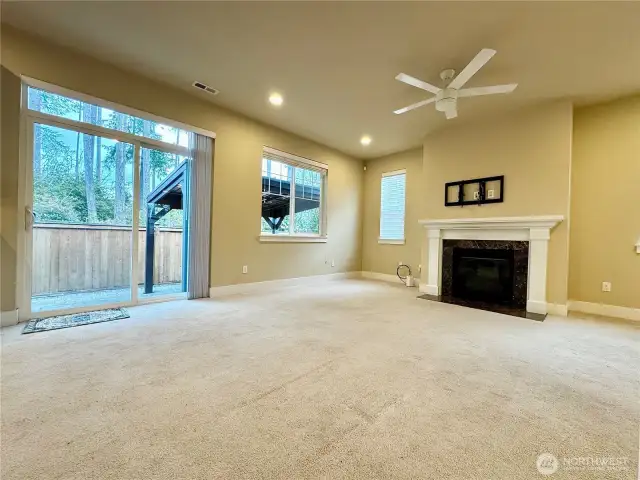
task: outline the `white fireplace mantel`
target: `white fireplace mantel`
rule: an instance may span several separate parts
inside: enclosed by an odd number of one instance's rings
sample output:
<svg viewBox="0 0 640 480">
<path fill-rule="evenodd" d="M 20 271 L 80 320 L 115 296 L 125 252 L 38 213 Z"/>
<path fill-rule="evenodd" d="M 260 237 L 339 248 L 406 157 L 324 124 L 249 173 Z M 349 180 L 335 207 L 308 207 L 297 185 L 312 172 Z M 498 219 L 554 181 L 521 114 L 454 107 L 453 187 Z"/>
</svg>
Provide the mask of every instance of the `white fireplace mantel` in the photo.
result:
<svg viewBox="0 0 640 480">
<path fill-rule="evenodd" d="M 427 294 L 437 296 L 441 295 L 442 261 L 442 242 L 447 239 L 529 241 L 529 254 L 527 312 L 547 314 L 546 284 L 548 245 L 552 229 L 565 219 L 559 214 L 550 216 L 502 217 L 455 219 L 419 220 L 420 224 L 426 228 L 426 236 L 423 246 L 423 255 L 428 265 L 426 282 L 420 282 L 420 291 Z"/>
</svg>

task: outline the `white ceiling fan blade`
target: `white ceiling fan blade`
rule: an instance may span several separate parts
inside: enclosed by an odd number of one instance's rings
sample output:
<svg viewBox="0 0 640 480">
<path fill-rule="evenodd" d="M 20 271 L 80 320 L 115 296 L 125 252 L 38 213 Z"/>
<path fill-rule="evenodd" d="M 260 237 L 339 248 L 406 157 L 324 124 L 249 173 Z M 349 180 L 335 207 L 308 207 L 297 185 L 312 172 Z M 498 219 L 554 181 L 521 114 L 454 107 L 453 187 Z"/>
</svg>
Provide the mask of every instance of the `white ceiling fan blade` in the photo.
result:
<svg viewBox="0 0 640 480">
<path fill-rule="evenodd" d="M 395 78 L 402 82 L 424 90 L 428 91 L 432 93 L 437 94 L 441 89 L 433 85 L 403 73 L 399 73 Z"/>
<path fill-rule="evenodd" d="M 478 87 L 458 90 L 458 97 L 468 97 L 484 95 L 500 94 L 504 94 L 513 92 L 519 84 L 507 84 L 503 85 L 499 85 L 483 87 Z"/>
<path fill-rule="evenodd" d="M 459 89 L 467 83 L 469 79 L 495 55 L 496 51 L 492 49 L 482 49 L 474 58 L 458 75 L 449 85 L 448 88 Z"/>
<path fill-rule="evenodd" d="M 447 119 L 452 119 L 457 117 L 457 108 L 455 107 L 453 108 L 445 111 L 445 115 Z"/>
<path fill-rule="evenodd" d="M 431 103 L 435 102 L 435 97 L 432 97 L 432 98 L 419 102 L 403 108 L 394 111 L 393 113 L 396 114 L 401 114 Z"/>
</svg>

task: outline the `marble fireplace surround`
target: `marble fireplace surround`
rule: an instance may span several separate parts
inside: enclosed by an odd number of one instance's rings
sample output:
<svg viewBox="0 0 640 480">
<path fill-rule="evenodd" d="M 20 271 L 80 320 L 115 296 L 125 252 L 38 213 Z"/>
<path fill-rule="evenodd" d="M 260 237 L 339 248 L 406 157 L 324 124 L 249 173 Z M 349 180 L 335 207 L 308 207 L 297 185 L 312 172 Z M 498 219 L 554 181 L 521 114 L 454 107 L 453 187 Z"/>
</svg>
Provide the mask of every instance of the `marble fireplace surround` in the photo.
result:
<svg viewBox="0 0 640 480">
<path fill-rule="evenodd" d="M 529 242 L 529 253 L 527 283 L 527 295 L 526 310 L 532 313 L 547 314 L 546 287 L 548 244 L 552 229 L 565 219 L 560 215 L 549 216 L 500 217 L 433 220 L 427 219 L 418 221 L 426 230 L 426 237 L 422 247 L 423 256 L 428 266 L 426 283 L 420 282 L 420 291 L 425 294 L 437 296 L 442 295 L 442 274 L 443 240 L 478 240 L 523 241 Z"/>
</svg>

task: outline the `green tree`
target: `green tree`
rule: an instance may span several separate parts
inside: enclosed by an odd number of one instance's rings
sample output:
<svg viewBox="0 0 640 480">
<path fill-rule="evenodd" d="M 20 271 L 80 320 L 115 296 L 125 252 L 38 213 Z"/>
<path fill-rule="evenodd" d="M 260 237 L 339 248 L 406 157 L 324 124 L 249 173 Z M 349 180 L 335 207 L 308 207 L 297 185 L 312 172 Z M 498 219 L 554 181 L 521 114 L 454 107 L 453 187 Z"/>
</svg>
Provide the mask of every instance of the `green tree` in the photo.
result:
<svg viewBox="0 0 640 480">
<path fill-rule="evenodd" d="M 124 224 L 131 222 L 132 183 L 131 170 L 134 149 L 130 144 L 105 140 L 98 136 L 83 134 L 52 126 L 36 124 L 34 130 L 34 208 L 38 221 L 79 222 L 113 222 Z M 40 90 L 29 88 L 29 107 L 42 112 L 156 139 L 162 139 L 155 122 L 137 118 Z M 152 149 L 142 149 L 141 221 L 145 221 L 147 195 L 179 164 L 179 156 Z M 182 226 L 182 211 L 175 210 L 165 216 L 159 224 L 165 226 Z"/>
</svg>

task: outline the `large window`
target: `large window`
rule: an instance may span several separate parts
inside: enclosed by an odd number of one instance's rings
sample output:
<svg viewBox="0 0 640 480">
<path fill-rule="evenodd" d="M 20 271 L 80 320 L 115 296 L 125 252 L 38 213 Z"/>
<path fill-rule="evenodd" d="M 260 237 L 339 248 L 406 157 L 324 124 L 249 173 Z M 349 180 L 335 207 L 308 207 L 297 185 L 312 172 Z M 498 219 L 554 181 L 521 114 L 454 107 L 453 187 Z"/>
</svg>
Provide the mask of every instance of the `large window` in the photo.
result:
<svg viewBox="0 0 640 480">
<path fill-rule="evenodd" d="M 380 226 L 379 243 L 393 243 L 404 244 L 405 204 L 406 182 L 406 170 L 400 170 L 398 171 L 384 173 L 381 182 L 381 203 Z"/>
<path fill-rule="evenodd" d="M 262 160 L 262 186 L 261 237 L 302 237 L 321 238 L 325 236 L 324 225 L 323 191 L 327 172 L 326 165 L 280 151 L 265 147 Z"/>
</svg>

